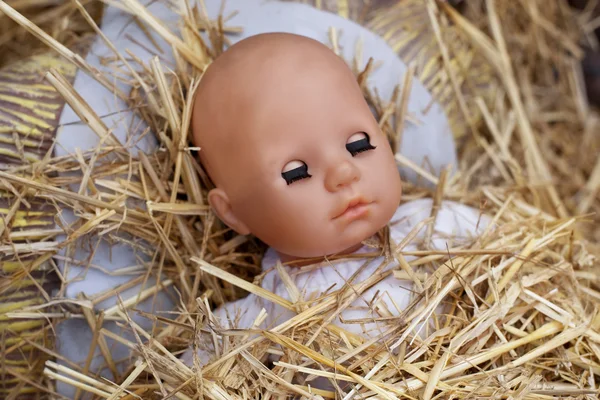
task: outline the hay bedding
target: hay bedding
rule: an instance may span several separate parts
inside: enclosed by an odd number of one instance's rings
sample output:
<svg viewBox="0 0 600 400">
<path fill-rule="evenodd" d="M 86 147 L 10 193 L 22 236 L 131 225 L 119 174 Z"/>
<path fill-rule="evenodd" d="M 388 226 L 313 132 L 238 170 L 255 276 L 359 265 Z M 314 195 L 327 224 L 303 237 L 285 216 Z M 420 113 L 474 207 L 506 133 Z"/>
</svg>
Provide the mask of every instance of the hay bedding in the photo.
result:
<svg viewBox="0 0 600 400">
<path fill-rule="evenodd" d="M 506 398 L 597 397 L 600 372 L 600 333 L 597 230 L 585 213 L 598 210 L 599 175 L 597 115 L 585 105 L 577 60 L 585 22 L 576 18 L 563 2 L 470 2 L 463 18 L 446 5 L 427 2 L 432 30 L 455 29 L 487 61 L 500 85 L 492 100 L 487 102 L 487 86 L 476 103 L 482 119 L 472 118 L 470 108 L 463 108 L 470 132 L 463 137 L 460 174 L 452 178 L 423 176 L 438 185 L 434 192 L 405 185 L 405 199 L 433 196 L 437 203 L 444 198 L 455 199 L 480 208 L 495 218 L 497 225 L 467 248 L 451 248 L 444 252 L 420 251 L 402 255 L 416 257 L 395 274 L 411 278 L 422 289 L 401 322 L 393 324 L 386 341 L 367 342 L 322 321 L 348 297 L 366 288 L 347 288 L 320 300 L 293 305 L 251 284 L 260 256 L 260 245 L 225 232 L 201 204 L 208 184 L 181 138 L 185 137 L 181 122 L 188 118 L 189 100 L 184 95 L 199 75 L 191 67 L 200 68 L 222 49 L 222 26 L 203 21 L 200 10 L 186 9 L 185 27 L 174 47 L 179 52 L 178 83 L 148 67 L 139 78 L 151 89 L 158 106 L 141 109 L 147 121 L 160 135 L 162 149 L 152 156 L 135 159 L 108 156 L 123 153 L 113 146 L 72 158 L 47 159 L 0 173 L 2 190 L 44 200 L 48 205 L 74 208 L 81 220 L 72 230 L 71 237 L 120 229 L 141 240 L 142 248 L 161 250 L 154 268 L 163 270 L 181 291 L 181 315 L 156 315 L 157 326 L 150 337 L 129 319 L 137 299 L 122 299 L 127 312 L 118 307 L 102 315 L 94 315 L 84 303 L 48 301 L 43 308 L 29 306 L 4 312 L 3 320 L 51 320 L 54 324 L 66 317 L 85 318 L 95 327 L 104 319 L 115 319 L 139 334 L 137 342 L 125 342 L 141 355 L 114 383 L 88 374 L 83 367 L 47 362 L 43 380 L 32 383 L 22 371 L 17 375 L 4 356 L 3 375 L 18 378 L 38 391 L 52 393 L 52 379 L 62 380 L 100 398 L 193 398 L 199 394 L 213 398 L 282 398 L 286 395 L 333 397 L 334 393 L 310 389 L 312 377 L 332 377 L 351 384 L 339 398 L 361 397 L 394 398 Z M 267 332 L 224 331 L 210 322 L 212 304 L 242 296 L 244 290 L 265 296 L 298 312 L 298 317 Z M 19 287 L 25 275 L 56 249 L 49 232 L 43 240 L 18 243 L 10 237 L 15 231 L 14 216 L 10 216 L 1 249 L 21 267 L 4 278 L 2 289 Z M 203 330 L 224 341 L 218 344 L 220 359 L 194 373 L 174 356 L 192 341 L 194 330 Z M 468 86 L 472 70 L 458 76 L 447 67 L 455 62 L 452 43 L 439 34 L 436 43 L 443 49 L 437 79 L 452 88 L 452 96 L 465 106 L 458 81 Z M 94 168 L 88 178 L 88 187 L 95 188 L 111 176 L 111 187 L 100 196 L 82 195 L 68 191 L 69 179 L 55 177 L 54 171 L 82 172 L 93 158 Z M 421 337 L 412 329 L 442 300 L 452 311 L 435 319 L 437 329 Z M 134 0 L 122 1 L 153 31 L 159 27 L 147 18 Z M 125 199 L 136 198 L 150 200 L 147 211 L 125 208 Z M 267 352 L 282 355 L 279 361 L 267 367 L 259 361 Z M 22 342 L 2 347 L 6 356 L 33 342 L 24 338 Z M 418 266 L 432 262 L 438 271 L 432 276 L 420 275 Z M 192 31 L 208 28 L 210 40 L 204 44 Z M 180 165 L 185 159 L 201 174 L 192 176 Z M 99 328 L 96 335 L 100 347 L 105 336 L 124 341 Z M 372 98 L 381 119 L 386 113 L 386 104 Z M 391 133 L 400 121 L 387 121 L 383 127 Z M 141 89 L 132 96 L 135 102 L 148 97 Z M 34 335 L 53 331 L 51 324 Z M 51 345 L 40 349 L 53 357 Z M 6 396 L 15 396 L 23 385 Z"/>
</svg>

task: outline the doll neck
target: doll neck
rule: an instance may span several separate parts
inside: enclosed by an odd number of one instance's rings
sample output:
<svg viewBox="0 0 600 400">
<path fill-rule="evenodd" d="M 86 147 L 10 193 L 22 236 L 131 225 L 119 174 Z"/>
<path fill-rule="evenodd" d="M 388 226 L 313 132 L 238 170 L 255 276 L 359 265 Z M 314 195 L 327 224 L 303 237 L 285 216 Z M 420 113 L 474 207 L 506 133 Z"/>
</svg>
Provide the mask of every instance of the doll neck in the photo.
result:
<svg viewBox="0 0 600 400">
<path fill-rule="evenodd" d="M 299 267 L 322 262 L 326 260 L 328 256 L 316 257 L 310 258 L 306 258 L 298 257 L 279 252 L 277 253 L 282 263 L 291 267 Z M 338 253 L 328 257 L 345 255 L 351 254 L 359 250 L 363 246 L 362 242 L 339 253 Z"/>
</svg>

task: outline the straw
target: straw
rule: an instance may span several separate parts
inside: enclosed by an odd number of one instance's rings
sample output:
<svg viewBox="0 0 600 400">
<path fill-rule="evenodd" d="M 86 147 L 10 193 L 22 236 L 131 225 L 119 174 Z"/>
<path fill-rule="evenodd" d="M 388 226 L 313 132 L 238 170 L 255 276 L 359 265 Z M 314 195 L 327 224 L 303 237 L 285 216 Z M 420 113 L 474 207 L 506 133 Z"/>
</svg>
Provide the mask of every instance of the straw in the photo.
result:
<svg viewBox="0 0 600 400">
<path fill-rule="evenodd" d="M 152 396 L 219 399 L 276 398 L 319 395 L 328 398 L 504 398 L 545 399 L 554 396 L 597 396 L 600 371 L 600 288 L 598 228 L 600 173 L 597 111 L 583 105 L 576 77 L 583 15 L 576 16 L 563 2 L 501 2 L 473 0 L 459 13 L 445 2 L 404 1 L 399 5 L 373 1 L 361 8 L 352 2 L 319 2 L 321 6 L 375 27 L 411 65 L 391 99 L 381 99 L 369 91 L 368 79 L 377 59 L 354 71 L 384 133 L 401 144 L 403 127 L 414 118 L 405 111 L 413 79 L 420 79 L 447 111 L 458 139 L 459 161 L 456 174 L 433 175 L 426 165 L 414 165 L 406 155 L 396 154 L 396 161 L 436 187 L 430 190 L 403 183 L 404 200 L 433 197 L 435 210 L 398 244 L 388 240 L 360 258 L 370 263 L 386 248 L 390 258 L 379 266 L 381 272 L 314 299 L 294 284 L 294 275 L 280 264 L 273 268 L 285 286 L 284 293 L 272 293 L 261 286 L 263 245 L 253 237 L 237 235 L 218 222 L 206 204 L 211 184 L 196 158 L 189 131 L 193 95 L 202 72 L 228 41 L 224 32 L 237 32 L 223 21 L 206 21 L 201 4 L 178 3 L 182 29 L 172 32 L 136 0 L 115 3 L 138 18 L 149 34 L 163 37 L 176 55 L 175 67 L 163 65 L 159 54 L 145 65 L 129 54 L 116 54 L 114 58 L 127 61 L 101 76 L 86 65 L 83 58 L 37 27 L 19 11 L 0 1 L 0 10 L 49 47 L 108 86 L 122 78 L 140 89 L 121 97 L 132 105 L 159 140 L 157 152 L 132 157 L 58 71 L 42 72 L 76 113 L 101 139 L 96 148 L 62 157 L 49 155 L 36 162 L 0 170 L 0 190 L 11 202 L 0 206 L 3 255 L 0 291 L 27 295 L 44 292 L 49 297 L 37 303 L 15 301 L 6 311 L 0 307 L 3 347 L 9 357 L 30 346 L 60 359 L 46 335 L 64 318 L 85 318 L 94 337 L 84 364 L 50 362 L 41 367 L 0 365 L 3 380 L 18 381 L 31 370 L 31 379 L 8 389 L 52 393 L 56 379 L 74 386 L 80 396 L 91 394 L 110 399 Z M 113 274 L 137 274 L 128 285 L 73 303 L 51 298 L 35 271 L 41 264 L 56 270 L 52 256 L 64 248 L 60 261 L 89 268 L 99 267 L 74 257 L 75 248 L 94 236 L 130 246 L 148 258 Z M 492 217 L 493 223 L 468 242 L 454 243 L 450 234 L 447 249 L 431 249 L 429 240 L 438 211 L 445 200 L 458 201 Z M 252 294 L 295 314 L 292 318 L 269 328 L 260 324 L 270 316 L 263 309 L 250 330 L 224 329 L 210 311 L 221 304 Z M 412 303 L 397 318 L 383 304 L 386 292 L 367 300 L 363 293 L 391 275 L 413 283 Z M 67 227 L 59 216 L 56 229 L 39 224 L 32 231 L 19 229 L 23 209 L 35 198 L 54 210 L 64 207 L 73 210 L 77 220 Z M 359 298 L 369 305 L 382 335 L 367 339 L 333 323 Z M 179 306 L 174 312 L 158 315 L 140 313 L 155 323 L 149 333 L 131 320 L 137 304 L 169 288 Z M 214 345 L 215 355 L 202 369 L 184 365 L 177 356 L 201 338 Z M 97 304 L 162 273 L 166 277 L 103 312 L 96 311 Z M 113 378 L 104 380 L 90 372 L 91 358 L 98 348 Z M 120 342 L 135 353 L 131 360 L 111 359 L 110 341 Z M 132 342 L 102 327 L 103 321 L 114 321 L 137 338 Z M 25 337 L 20 330 L 47 319 L 52 323 Z M 77 3 L 73 7 L 89 25 L 92 19 Z M 331 29 L 332 48 L 339 50 L 338 31 Z M 315 376 L 331 383 L 315 390 Z M 57 274 L 63 294 L 67 275 Z M 356 68 L 361 50 L 358 46 L 356 59 L 347 61 Z M 345 321 L 355 327 L 372 321 Z M 405 245 L 417 241 L 419 248 L 407 250 Z M 416 231 L 426 232 L 425 239 L 418 242 Z M 70 187 L 83 181 L 81 191 Z M 388 262 L 398 263 L 387 271 Z"/>
</svg>

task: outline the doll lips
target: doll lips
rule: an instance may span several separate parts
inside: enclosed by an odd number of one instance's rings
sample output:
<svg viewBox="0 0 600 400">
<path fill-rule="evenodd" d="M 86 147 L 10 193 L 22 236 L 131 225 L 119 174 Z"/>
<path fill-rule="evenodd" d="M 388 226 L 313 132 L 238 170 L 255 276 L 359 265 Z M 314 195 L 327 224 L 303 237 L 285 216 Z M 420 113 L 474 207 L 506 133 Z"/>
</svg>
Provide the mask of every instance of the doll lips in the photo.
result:
<svg viewBox="0 0 600 400">
<path fill-rule="evenodd" d="M 370 203 L 365 202 L 361 199 L 357 199 L 349 202 L 347 206 L 344 211 L 335 217 L 334 219 L 339 219 L 343 217 L 351 219 L 357 218 L 363 216 L 368 211 L 368 207 Z"/>
</svg>

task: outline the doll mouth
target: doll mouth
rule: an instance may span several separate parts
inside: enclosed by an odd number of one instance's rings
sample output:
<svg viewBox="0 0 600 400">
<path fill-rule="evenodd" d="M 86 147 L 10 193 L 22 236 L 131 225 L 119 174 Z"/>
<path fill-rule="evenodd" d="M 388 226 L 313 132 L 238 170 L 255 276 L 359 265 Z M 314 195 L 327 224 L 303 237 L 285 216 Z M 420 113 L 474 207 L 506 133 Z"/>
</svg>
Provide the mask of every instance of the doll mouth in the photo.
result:
<svg viewBox="0 0 600 400">
<path fill-rule="evenodd" d="M 352 219 L 360 217 L 367 213 L 369 209 L 370 202 L 365 201 L 361 198 L 350 200 L 347 204 L 343 211 L 333 218 L 333 220 L 344 218 L 348 218 Z"/>
</svg>

